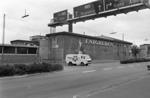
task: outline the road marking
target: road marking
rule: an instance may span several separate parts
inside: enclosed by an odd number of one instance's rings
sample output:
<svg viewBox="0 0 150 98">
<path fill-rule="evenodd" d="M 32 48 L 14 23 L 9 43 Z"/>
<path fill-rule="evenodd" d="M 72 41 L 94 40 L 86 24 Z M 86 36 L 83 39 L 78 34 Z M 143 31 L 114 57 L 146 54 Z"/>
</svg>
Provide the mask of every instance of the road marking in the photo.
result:
<svg viewBox="0 0 150 98">
<path fill-rule="evenodd" d="M 79 95 L 74 95 L 73 98 L 77 98 L 78 96 Z"/>
<path fill-rule="evenodd" d="M 129 67 L 134 67 L 134 65 L 129 65 Z"/>
<path fill-rule="evenodd" d="M 109 71 L 107 70 L 112 70 L 112 68 L 110 67 L 106 68 L 105 68 L 102 70 Z"/>
<path fill-rule="evenodd" d="M 117 66 L 119 67 L 116 67 L 120 69 L 125 68 L 124 66 Z"/>
<path fill-rule="evenodd" d="M 88 70 L 86 71 L 81 72 L 83 73 L 89 73 L 97 71 L 95 70 Z"/>
<path fill-rule="evenodd" d="M 28 90 L 29 89 L 32 88 L 31 84 L 27 85 Z"/>
</svg>

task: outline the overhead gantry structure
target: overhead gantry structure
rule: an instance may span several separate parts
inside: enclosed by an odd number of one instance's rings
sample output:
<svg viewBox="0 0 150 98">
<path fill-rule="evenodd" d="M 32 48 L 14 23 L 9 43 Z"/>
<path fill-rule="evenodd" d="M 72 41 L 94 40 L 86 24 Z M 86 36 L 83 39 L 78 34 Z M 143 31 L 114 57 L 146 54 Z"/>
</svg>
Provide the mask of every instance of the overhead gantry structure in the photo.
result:
<svg viewBox="0 0 150 98">
<path fill-rule="evenodd" d="M 83 22 L 89 20 L 93 20 L 98 18 L 107 17 L 113 15 L 115 16 L 122 13 L 126 14 L 133 11 L 138 11 L 144 9 L 150 8 L 150 0 L 99 0 L 78 6 L 73 8 L 73 14 L 71 14 L 67 11 L 69 10 L 65 10 L 55 13 L 54 13 L 52 21 L 47 25 L 52 29 L 56 29 L 57 25 L 58 26 L 68 25 L 68 32 L 73 32 L 73 24 L 79 22 Z"/>
</svg>

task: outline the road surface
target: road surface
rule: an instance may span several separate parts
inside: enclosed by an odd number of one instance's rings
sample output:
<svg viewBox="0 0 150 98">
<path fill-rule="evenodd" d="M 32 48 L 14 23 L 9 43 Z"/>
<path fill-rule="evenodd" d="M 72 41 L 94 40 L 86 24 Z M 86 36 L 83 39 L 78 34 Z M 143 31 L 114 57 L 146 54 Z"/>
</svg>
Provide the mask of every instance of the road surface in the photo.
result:
<svg viewBox="0 0 150 98">
<path fill-rule="evenodd" d="M 148 92 L 148 87 L 146 83 L 148 83 L 148 78 L 150 78 L 150 74 L 149 73 L 146 69 L 146 65 L 150 62 L 142 63 L 128 64 L 122 65 L 116 62 L 117 63 L 111 63 L 91 64 L 91 65 L 87 67 L 79 66 L 65 67 L 65 69 L 64 70 L 60 72 L 48 73 L 39 74 L 28 76 L 19 77 L 7 78 L 0 79 L 0 98 L 119 98 L 129 92 L 125 91 L 127 90 L 131 93 L 129 93 L 133 97 L 122 97 L 125 98 L 139 98 L 136 96 L 134 97 L 135 94 L 132 95 L 132 94 L 131 91 L 138 88 L 140 87 L 135 86 L 131 89 L 132 85 L 133 87 L 134 82 L 141 85 L 144 88 L 145 85 L 147 88 L 142 90 L 146 93 L 145 96 L 149 96 L 149 97 L 141 97 L 144 98 L 150 98 L 150 96 L 149 92 L 150 90 L 150 86 Z M 117 93 L 120 93 L 120 96 L 116 96 Z M 136 89 L 134 93 L 139 93 Z M 114 97 L 111 96 L 114 95 Z"/>
</svg>

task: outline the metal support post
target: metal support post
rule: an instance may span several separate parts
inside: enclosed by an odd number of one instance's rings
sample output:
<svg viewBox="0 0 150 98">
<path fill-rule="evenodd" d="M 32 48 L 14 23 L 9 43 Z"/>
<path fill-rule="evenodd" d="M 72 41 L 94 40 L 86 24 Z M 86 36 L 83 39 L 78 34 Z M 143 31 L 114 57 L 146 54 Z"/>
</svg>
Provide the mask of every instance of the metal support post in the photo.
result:
<svg viewBox="0 0 150 98">
<path fill-rule="evenodd" d="M 73 23 L 71 21 L 68 25 L 68 32 L 71 32 L 72 34 L 73 30 Z"/>
</svg>

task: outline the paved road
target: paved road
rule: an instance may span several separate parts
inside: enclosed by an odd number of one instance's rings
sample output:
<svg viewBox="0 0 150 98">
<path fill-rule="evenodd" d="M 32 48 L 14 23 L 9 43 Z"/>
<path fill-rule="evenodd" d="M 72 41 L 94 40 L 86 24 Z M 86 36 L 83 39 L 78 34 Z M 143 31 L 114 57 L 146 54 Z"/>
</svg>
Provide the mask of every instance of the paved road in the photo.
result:
<svg viewBox="0 0 150 98">
<path fill-rule="evenodd" d="M 150 76 L 142 76 L 142 77 L 135 80 L 133 80 L 129 82 L 125 83 L 115 87 L 115 85 L 113 88 L 113 86 L 109 88 L 104 91 L 100 90 L 96 92 L 89 94 L 87 95 L 89 96 L 79 97 L 82 98 L 150 98 L 150 92 L 149 94 L 150 88 Z"/>
<path fill-rule="evenodd" d="M 125 65 L 121 65 L 118 63 L 112 63 L 94 64 L 90 65 L 92 66 L 84 67 L 74 67 L 76 66 L 70 67 L 65 67 L 64 71 L 51 73 L 38 74 L 36 75 L 17 78 L 8 78 L 0 79 L 0 98 L 95 98 L 101 98 L 99 97 L 101 93 L 102 92 L 106 92 L 110 89 L 115 89 L 113 88 L 119 87 L 127 83 L 129 83 L 133 81 L 137 81 L 138 80 L 143 78 L 141 77 L 149 77 L 149 75 L 146 69 L 146 65 L 149 63 L 147 61 L 147 63 L 129 64 Z M 104 96 L 103 96 L 102 98 L 108 98 Z"/>
</svg>

